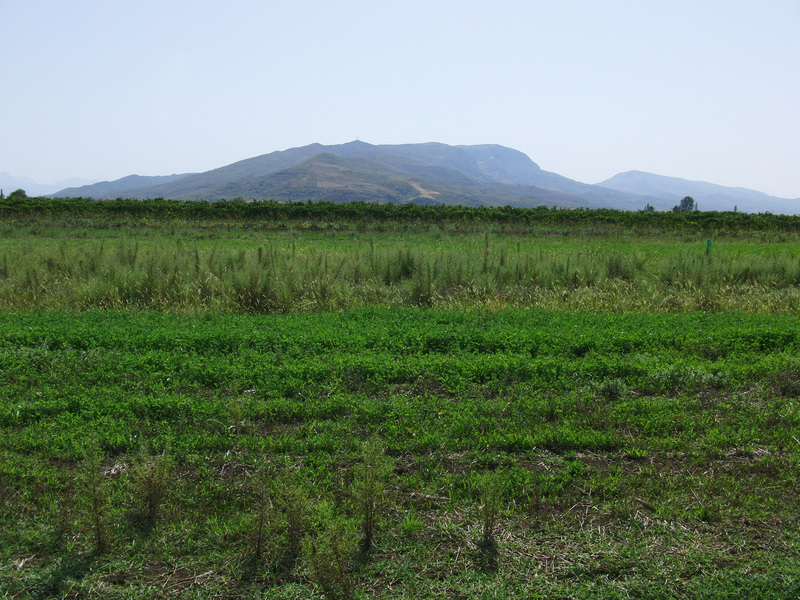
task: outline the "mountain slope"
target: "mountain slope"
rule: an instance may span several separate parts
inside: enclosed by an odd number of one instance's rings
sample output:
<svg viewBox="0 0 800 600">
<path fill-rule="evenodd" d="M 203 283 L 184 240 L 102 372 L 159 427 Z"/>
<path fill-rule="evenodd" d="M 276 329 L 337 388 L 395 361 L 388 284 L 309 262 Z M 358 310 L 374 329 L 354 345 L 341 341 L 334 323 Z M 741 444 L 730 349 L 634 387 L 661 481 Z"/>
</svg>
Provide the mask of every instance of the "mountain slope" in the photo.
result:
<svg viewBox="0 0 800 600">
<path fill-rule="evenodd" d="M 358 201 L 460 204 L 471 206 L 490 205 L 506 205 L 527 206 L 553 203 L 563 206 L 576 206 L 582 201 L 560 193 L 524 186 L 511 186 L 477 178 L 474 173 L 467 174 L 449 167 L 422 164 L 393 155 L 368 158 L 358 155 L 346 157 L 327 152 L 315 156 L 295 166 L 255 179 L 228 184 L 215 191 L 223 197 L 234 197 L 249 193 L 256 197 L 323 200 L 337 202 Z"/>
<path fill-rule="evenodd" d="M 746 212 L 769 212 L 789 214 L 800 214 L 800 199 L 793 200 L 774 197 L 760 192 L 743 188 L 733 188 L 710 183 L 664 176 L 638 171 L 629 171 L 617 175 L 596 185 L 630 193 L 651 196 L 669 204 L 670 208 L 679 203 L 684 196 L 692 196 L 701 210 L 709 210 L 730 211 L 736 209 Z"/>
<path fill-rule="evenodd" d="M 131 175 L 112 182 L 106 181 L 80 187 L 72 187 L 64 189 L 55 194 L 56 197 L 78 197 L 82 196 L 102 198 L 133 197 L 141 190 L 150 188 L 154 186 L 175 181 L 188 175 L 180 175 L 176 174 L 168 176 L 147 176 Z"/>
<path fill-rule="evenodd" d="M 60 192 L 56 196 L 115 197 L 197 199 L 211 200 L 240 197 L 248 199 L 357 201 L 440 203 L 472 205 L 489 205 L 591 207 L 643 208 L 647 200 L 633 194 L 582 184 L 543 170 L 522 152 L 496 145 L 468 146 L 452 146 L 436 143 L 393 145 L 374 145 L 356 141 L 344 144 L 327 146 L 316 144 L 258 156 L 202 173 L 146 180 L 129 178 Z"/>
</svg>

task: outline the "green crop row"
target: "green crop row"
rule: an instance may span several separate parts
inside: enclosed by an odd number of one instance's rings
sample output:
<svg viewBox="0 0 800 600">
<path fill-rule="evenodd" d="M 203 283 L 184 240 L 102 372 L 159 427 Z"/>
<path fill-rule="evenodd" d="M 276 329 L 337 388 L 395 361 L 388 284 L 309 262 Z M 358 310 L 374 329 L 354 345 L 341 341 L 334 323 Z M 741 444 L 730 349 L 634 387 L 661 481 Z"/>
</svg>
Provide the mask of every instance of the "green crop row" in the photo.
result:
<svg viewBox="0 0 800 600">
<path fill-rule="evenodd" d="M 701 232 L 782 231 L 796 233 L 800 217 L 793 215 L 784 215 L 705 211 L 667 213 L 608 209 L 563 209 L 541 206 L 536 208 L 490 207 L 469 207 L 458 205 L 383 204 L 367 202 L 336 203 L 330 202 L 294 202 L 223 200 L 216 202 L 155 199 L 141 200 L 119 198 L 111 201 L 99 201 L 86 198 L 29 198 L 23 197 L 7 197 L 0 202 L 0 218 L 29 217 L 175 219 L 211 221 L 225 219 L 280 222 L 293 221 L 330 222 L 334 221 L 367 224 L 429 224 L 456 223 L 462 226 L 475 223 L 525 226 L 536 225 L 569 227 L 600 227 Z"/>
<path fill-rule="evenodd" d="M 247 219 L 281 221 L 313 220 L 318 221 L 345 220 L 349 221 L 411 223 L 473 222 L 515 224 L 538 224 L 577 226 L 588 223 L 627 227 L 668 228 L 697 231 L 717 231 L 726 229 L 733 231 L 797 231 L 798 216 L 731 212 L 702 211 L 667 213 L 605 209 L 562 209 L 540 206 L 536 208 L 488 207 L 471 207 L 455 205 L 380 204 L 372 202 L 294 202 L 223 200 L 217 202 L 155 199 L 149 200 L 118 199 L 109 201 L 99 201 L 86 198 L 30 198 L 22 196 L 5 198 L 0 204 L 0 216 L 9 217 L 22 215 L 45 216 L 113 217 L 146 217 L 189 219 Z"/>
<path fill-rule="evenodd" d="M 789 598 L 798 590 L 800 441 L 800 316 L 751 313 L 607 314 L 531 311 L 473 311 L 395 308 L 312 314 L 254 315 L 167 314 L 144 311 L 0 311 L 0 593 L 13 597 L 253 597 L 512 597 L 724 597 Z"/>
</svg>

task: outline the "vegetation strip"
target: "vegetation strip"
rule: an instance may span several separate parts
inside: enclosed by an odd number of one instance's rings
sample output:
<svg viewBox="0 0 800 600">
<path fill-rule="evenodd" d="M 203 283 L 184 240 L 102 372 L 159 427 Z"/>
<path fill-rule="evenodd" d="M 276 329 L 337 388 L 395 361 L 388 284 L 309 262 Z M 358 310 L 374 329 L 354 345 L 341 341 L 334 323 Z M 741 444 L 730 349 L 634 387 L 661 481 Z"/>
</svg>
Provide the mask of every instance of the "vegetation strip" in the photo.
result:
<svg viewBox="0 0 800 600">
<path fill-rule="evenodd" d="M 363 218 L 350 221 L 328 221 L 328 207 L 313 204 L 294 207 L 310 213 L 309 221 L 255 220 L 182 220 L 165 213 L 153 218 L 133 217 L 127 213 L 91 217 L 34 215 L 8 217 L 0 227 L 0 308 L 85 310 L 94 308 L 163 310 L 171 312 L 274 313 L 419 306 L 470 310 L 516 308 L 602 312 L 641 311 L 649 312 L 718 311 L 793 313 L 800 309 L 800 242 L 796 220 L 791 231 L 780 231 L 780 216 L 751 216 L 776 225 L 772 230 L 752 231 L 722 228 L 710 231 L 696 230 L 681 212 L 659 225 L 622 212 L 609 222 L 593 210 L 587 220 L 571 211 L 532 210 L 522 215 L 532 220 L 512 224 L 487 218 L 495 213 L 460 207 L 462 218 L 448 220 L 402 221 Z M 403 216 L 403 207 L 384 210 Z"/>
<path fill-rule="evenodd" d="M 0 314 L 0 484 L 0 590 L 10 597 L 164 597 L 181 594 L 284 598 L 322 594 L 329 598 L 463 596 L 612 598 L 624 596 L 790 598 L 798 593 L 798 459 L 800 455 L 800 316 L 750 313 L 604 313 L 376 308 L 334 313 L 267 315 L 174 314 L 146 311 L 5 311 Z"/>
<path fill-rule="evenodd" d="M 795 598 L 800 594 L 798 488 L 800 441 L 800 246 L 796 217 L 726 213 L 673 213 L 301 203 L 110 201 L 6 198 L 0 212 L 0 598 L 270 597 L 390 598 Z"/>
<path fill-rule="evenodd" d="M 28 217 L 98 218 L 215 221 L 226 220 L 259 222 L 350 222 L 396 224 L 442 223 L 557 226 L 580 227 L 615 226 L 619 227 L 692 232 L 770 232 L 774 231 L 797 232 L 800 216 L 795 215 L 725 211 L 700 211 L 678 207 L 678 211 L 656 212 L 649 205 L 646 210 L 636 211 L 612 209 L 576 209 L 541 206 L 534 208 L 520 208 L 509 206 L 473 206 L 437 204 L 359 202 L 280 202 L 272 200 L 248 200 L 242 199 L 209 201 L 179 200 L 159 198 L 143 200 L 120 198 L 113 200 L 95 200 L 87 198 L 46 198 L 12 194 L 0 200 L 0 217 L 7 219 Z"/>
</svg>

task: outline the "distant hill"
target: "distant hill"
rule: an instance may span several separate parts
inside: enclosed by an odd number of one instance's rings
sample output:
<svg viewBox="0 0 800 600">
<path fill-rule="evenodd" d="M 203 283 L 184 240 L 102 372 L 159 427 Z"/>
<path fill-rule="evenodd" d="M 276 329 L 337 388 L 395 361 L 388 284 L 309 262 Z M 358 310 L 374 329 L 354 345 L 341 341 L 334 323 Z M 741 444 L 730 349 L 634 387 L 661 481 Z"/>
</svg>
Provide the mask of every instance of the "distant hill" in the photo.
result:
<svg viewBox="0 0 800 600">
<path fill-rule="evenodd" d="M 187 175 L 153 176 L 147 176 L 131 175 L 112 182 L 105 181 L 80 187 L 72 187 L 64 189 L 53 195 L 55 197 L 81 197 L 79 196 L 102 198 L 135 197 L 139 190 L 145 189 L 156 185 L 168 183 L 186 176 Z M 91 190 L 91 194 L 87 195 L 85 190 Z"/>
<path fill-rule="evenodd" d="M 650 199 L 626 192 L 580 183 L 543 170 L 524 153 L 498 145 L 452 146 L 436 143 L 395 145 L 375 145 L 356 141 L 344 144 L 326 146 L 317 144 L 262 155 L 202 173 L 178 175 L 162 178 L 127 177 L 116 181 L 63 190 L 53 195 L 57 197 L 129 198 L 228 199 L 240 197 L 246 199 L 357 201 L 435 203 L 494 206 L 499 205 L 526 206 L 554 205 L 564 207 L 611 207 L 641 210 Z"/>
<path fill-rule="evenodd" d="M 41 184 L 27 177 L 16 177 L 4 172 L 0 172 L 0 187 L 6 195 L 18 189 L 22 189 L 30 196 L 41 196 L 51 194 L 63 189 L 68 186 L 83 186 L 89 184 L 89 181 L 73 178 L 64 180 L 51 184 Z"/>
<path fill-rule="evenodd" d="M 524 153 L 498 145 L 452 146 L 440 143 L 376 145 L 355 141 L 338 145 L 313 144 L 258 156 L 205 172 L 157 177 L 130 176 L 114 181 L 64 189 L 53 195 L 57 197 L 126 198 L 162 198 L 202 200 L 235 199 L 271 199 L 281 201 L 323 200 L 337 202 L 362 201 L 405 203 L 533 207 L 543 205 L 564 207 L 609 208 L 640 210 L 650 203 L 658 210 L 669 210 L 685 196 L 693 196 L 701 210 L 738 210 L 748 212 L 800 213 L 800 201 L 772 197 L 760 192 L 633 171 L 621 173 L 597 185 L 581 183 L 542 169 Z"/>
<path fill-rule="evenodd" d="M 708 210 L 731 211 L 735 209 L 745 212 L 770 212 L 784 214 L 800 214 L 800 199 L 791 200 L 775 197 L 749 189 L 727 187 L 705 182 L 694 181 L 637 171 L 627 171 L 596 185 L 634 194 L 658 198 L 659 204 L 653 203 L 654 206 L 671 208 L 687 195 L 694 198 L 700 210 Z"/>
</svg>

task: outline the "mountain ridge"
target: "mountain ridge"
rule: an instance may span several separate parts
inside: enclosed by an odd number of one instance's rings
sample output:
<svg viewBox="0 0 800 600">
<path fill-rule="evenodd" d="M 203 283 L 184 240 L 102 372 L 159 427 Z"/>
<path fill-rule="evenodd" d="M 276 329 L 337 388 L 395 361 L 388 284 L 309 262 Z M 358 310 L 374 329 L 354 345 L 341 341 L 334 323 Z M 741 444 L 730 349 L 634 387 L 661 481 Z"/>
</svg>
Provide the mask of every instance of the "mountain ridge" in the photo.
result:
<svg viewBox="0 0 800 600">
<path fill-rule="evenodd" d="M 800 202 L 776 198 L 751 190 L 732 188 L 633 171 L 622 173 L 596 185 L 582 183 L 543 169 L 521 151 L 495 144 L 453 146 L 436 142 L 412 144 L 376 145 L 357 140 L 343 144 L 327 145 L 316 143 L 252 157 L 204 172 L 157 177 L 129 176 L 115 181 L 65 189 L 51 195 L 55 197 L 81 196 L 95 198 L 165 198 L 195 200 L 246 199 L 289 201 L 308 200 L 342 202 L 357 201 L 462 204 L 469 206 L 491 206 L 508 205 L 522 207 L 550 205 L 568 208 L 610 208 L 639 211 L 649 204 L 660 210 L 669 210 L 686 195 L 694 196 L 701 209 L 788 212 L 800 212 Z"/>
<path fill-rule="evenodd" d="M 177 180 L 189 174 L 177 174 L 166 176 L 142 176 L 133 174 L 126 176 L 120 179 L 112 181 L 105 181 L 85 186 L 67 188 L 51 195 L 57 197 L 82 196 L 81 190 L 92 189 L 92 198 L 96 194 L 101 197 L 105 196 L 109 197 L 111 196 L 118 197 L 133 193 L 139 189 Z"/>
<path fill-rule="evenodd" d="M 722 211 L 741 210 L 745 212 L 767 212 L 767 206 L 769 212 L 792 214 L 800 213 L 800 199 L 791 199 L 775 197 L 761 192 L 740 187 L 729 187 L 702 181 L 696 181 L 633 170 L 620 173 L 595 185 L 632 193 L 651 196 L 667 202 L 677 203 L 685 196 L 693 197 L 701 210 L 713 210 Z"/>
<path fill-rule="evenodd" d="M 312 144 L 257 156 L 204 172 L 171 176 L 167 179 L 135 179 L 129 178 L 59 191 L 54 197 L 80 196 L 96 198 L 161 198 L 214 200 L 239 197 L 249 199 L 355 201 L 447 203 L 474 206 L 510 205 L 524 207 L 547 205 L 575 208 L 617 207 L 631 209 L 642 208 L 647 201 L 635 195 L 580 183 L 543 170 L 524 153 L 500 145 L 452 146 L 436 142 L 418 144 L 374 145 L 359 140 L 337 145 Z"/>
</svg>

